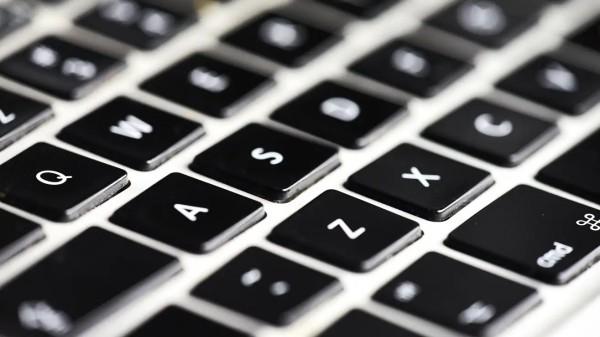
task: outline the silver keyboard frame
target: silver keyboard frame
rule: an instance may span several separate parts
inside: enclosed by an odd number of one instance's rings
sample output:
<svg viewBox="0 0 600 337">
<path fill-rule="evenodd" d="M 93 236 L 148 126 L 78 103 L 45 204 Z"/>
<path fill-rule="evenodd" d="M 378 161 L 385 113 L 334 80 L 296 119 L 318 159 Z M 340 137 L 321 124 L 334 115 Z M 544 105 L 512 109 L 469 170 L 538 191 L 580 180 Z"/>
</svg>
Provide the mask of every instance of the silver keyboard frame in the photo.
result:
<svg viewBox="0 0 600 337">
<path fill-rule="evenodd" d="M 82 335 L 88 337 L 121 336 L 169 304 L 175 304 L 212 319 L 251 333 L 258 337 L 307 337 L 316 335 L 352 308 L 361 308 L 426 336 L 458 336 L 448 330 L 418 318 L 388 308 L 369 300 L 372 293 L 427 251 L 437 251 L 490 272 L 538 288 L 544 303 L 506 329 L 499 337 L 548 336 L 558 325 L 577 315 L 578 310 L 600 294 L 600 266 L 593 267 L 565 286 L 552 286 L 530 279 L 445 247 L 442 242 L 454 228 L 517 184 L 528 184 L 596 208 L 600 206 L 537 182 L 532 178 L 539 169 L 600 126 L 600 105 L 580 118 L 562 117 L 558 122 L 561 132 L 557 138 L 517 168 L 507 169 L 498 167 L 421 138 L 419 134 L 424 128 L 462 103 L 474 97 L 489 97 L 533 114 L 556 118 L 557 113 L 505 93 L 494 91 L 493 83 L 532 56 L 552 50 L 561 44 L 563 36 L 600 12 L 600 0 L 575 0 L 548 10 L 539 24 L 500 51 L 484 51 L 476 57 L 474 70 L 435 98 L 424 100 L 412 99 L 409 104 L 410 115 L 367 148 L 357 151 L 340 149 L 342 166 L 288 204 L 273 204 L 194 173 L 187 168 L 194 156 L 251 121 L 265 121 L 275 108 L 323 79 L 343 79 L 357 86 L 365 86 L 386 96 L 406 97 L 401 93 L 381 88 L 360 77 L 348 75 L 344 66 L 390 39 L 410 33 L 421 26 L 421 20 L 452 0 L 406 0 L 376 20 L 352 23 L 344 30 L 345 40 L 305 67 L 298 69 L 279 69 L 275 75 L 276 85 L 256 100 L 244 105 L 239 114 L 226 120 L 216 120 L 136 89 L 137 85 L 154 73 L 195 51 L 213 49 L 218 43 L 217 37 L 245 19 L 267 8 L 286 3 L 286 0 L 240 0 L 209 8 L 200 22 L 155 52 L 132 52 L 127 58 L 128 68 L 86 98 L 72 103 L 60 101 L 0 77 L 0 87 L 52 103 L 55 118 L 1 153 L 0 162 L 4 162 L 36 142 L 44 141 L 126 169 L 132 184 L 128 189 L 73 223 L 63 224 L 53 223 L 6 205 L 1 207 L 42 224 L 46 239 L 13 258 L 0 268 L 1 285 L 88 227 L 94 225 L 176 256 L 180 259 L 184 272 L 156 289 L 147 292 L 127 306 L 117 309 Z M 424 231 L 424 237 L 370 273 L 364 274 L 351 273 L 268 242 L 265 238 L 272 228 L 328 188 L 340 190 L 418 222 Z M 268 218 L 209 255 L 192 255 L 111 224 L 107 220 L 115 210 L 169 173 L 182 172 L 196 178 L 261 201 L 265 206 Z M 268 327 L 252 319 L 190 296 L 188 291 L 249 245 L 255 245 L 339 278 L 345 289 L 343 293 L 321 305 L 287 328 Z M 466 163 L 492 172 L 497 184 L 445 223 L 433 223 L 345 190 L 342 186 L 348 176 L 395 146 L 406 141 Z M 154 171 L 142 173 L 121 166 L 53 138 L 61 128 L 118 95 L 125 95 L 202 123 L 209 134 Z M 62 33 L 120 53 L 126 47 L 74 26 L 63 17 L 72 18 L 94 5 L 95 0 L 77 0 L 55 7 L 39 8 L 33 24 L 3 40 L 0 46 L 0 58 L 48 33 Z M 227 56 L 266 70 L 272 65 L 229 47 L 218 47 Z M 594 321 L 588 325 L 582 324 L 562 336 L 593 336 Z M 470 52 L 474 46 L 452 40 L 444 45 L 453 53 Z M 428 28 L 428 34 L 445 34 Z M 591 67 L 600 68 L 597 60 Z"/>
</svg>

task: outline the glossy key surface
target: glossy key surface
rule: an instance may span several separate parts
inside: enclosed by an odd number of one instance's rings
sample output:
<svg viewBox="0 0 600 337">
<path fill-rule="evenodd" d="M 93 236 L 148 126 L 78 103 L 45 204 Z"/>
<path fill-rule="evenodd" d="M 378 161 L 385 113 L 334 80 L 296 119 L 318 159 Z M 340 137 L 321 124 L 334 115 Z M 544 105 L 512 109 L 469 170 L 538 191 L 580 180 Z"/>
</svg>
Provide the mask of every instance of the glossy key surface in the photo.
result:
<svg viewBox="0 0 600 337">
<path fill-rule="evenodd" d="M 205 132 L 201 124 L 179 117 L 159 109 L 125 97 L 119 97 L 105 104 L 94 111 L 66 127 L 58 134 L 58 138 L 73 145 L 141 171 L 153 170 L 202 136 Z"/>
<path fill-rule="evenodd" d="M 494 336 L 540 303 L 540 297 L 534 289 L 484 271 L 437 253 L 428 253 L 403 271 L 374 295 L 375 300 L 408 313 L 444 326 L 468 336 Z"/>
<path fill-rule="evenodd" d="M 128 185 L 127 173 L 123 170 L 62 149 L 46 143 L 37 143 L 0 165 L 0 201 L 55 221 L 65 222 L 74 220 L 113 196 Z"/>
<path fill-rule="evenodd" d="M 216 249 L 238 234 L 256 223 L 265 216 L 265 212 L 261 204 L 257 202 L 209 184 L 178 173 L 172 173 L 155 184 L 121 208 L 110 218 L 112 222 L 136 232 L 193 253 L 203 253 Z"/>
<path fill-rule="evenodd" d="M 352 175 L 345 184 L 347 188 L 368 197 L 397 208 L 417 215 L 433 221 L 444 221 L 450 217 L 492 185 L 494 181 L 488 172 L 433 153 L 411 144 L 402 144 Z"/>
<path fill-rule="evenodd" d="M 203 317 L 194 314 L 186 310 L 175 306 L 171 306 L 166 308 L 151 318 L 141 326 L 137 328 L 126 337 L 162 337 L 171 335 L 176 333 L 178 337 L 197 337 L 199 332 L 211 337 L 248 337 L 248 335 L 227 327 Z"/>
<path fill-rule="evenodd" d="M 261 56 L 286 66 L 297 67 L 305 64 L 337 42 L 341 39 L 335 34 L 321 28 L 281 14 L 268 12 L 246 22 L 223 36 L 223 41 L 236 47 Z"/>
<path fill-rule="evenodd" d="M 43 239 L 45 235 L 40 225 L 36 223 L 26 219 L 4 210 L 0 210 L 0 265 L 7 260 L 37 242 Z"/>
<path fill-rule="evenodd" d="M 181 13 L 171 10 L 165 6 L 156 6 L 142 0 L 119 0 L 105 3 L 100 5 L 77 19 L 76 24 L 109 37 L 145 50 L 157 48 L 195 21 L 195 13 Z"/>
<path fill-rule="evenodd" d="M 214 117 L 223 118 L 232 116 L 242 107 L 241 105 L 247 103 L 271 86 L 272 82 L 268 76 L 212 56 L 197 53 L 189 56 L 157 74 L 142 84 L 141 88 L 153 94 L 175 103 Z M 177 83 L 176 87 L 173 83 Z"/>
<path fill-rule="evenodd" d="M 315 86 L 276 110 L 271 117 L 272 119 L 311 134 L 349 148 L 362 148 L 374 141 L 404 115 L 405 111 L 402 105 L 388 101 L 346 86 L 327 81 Z"/>
<path fill-rule="evenodd" d="M 514 0 L 462 0 L 450 5 L 429 19 L 428 23 L 441 29 L 461 37 L 492 48 L 500 48 L 534 25 L 539 17 L 543 8 L 548 4 L 545 0 L 530 0 L 526 1 Z"/>
<path fill-rule="evenodd" d="M 411 94 L 422 97 L 430 97 L 437 94 L 461 77 L 472 68 L 465 62 L 430 49 L 419 46 L 407 41 L 397 39 L 389 42 L 352 64 L 348 69 L 358 74 Z"/>
<path fill-rule="evenodd" d="M 569 63 L 550 56 L 542 56 L 527 63 L 499 82 L 497 87 L 504 90 L 569 115 L 579 115 L 589 110 L 600 100 L 600 74 L 591 71 L 574 64 Z"/>
<path fill-rule="evenodd" d="M 124 65 L 122 61 L 116 58 L 55 36 L 49 36 L 36 41 L 0 62 L 0 73 L 16 81 L 21 82 L 42 91 L 66 100 L 73 100 L 81 98 L 89 94 Z"/>
<path fill-rule="evenodd" d="M 176 259 L 98 228 L 92 228 L 85 231 L 50 254 L 5 285 L 0 291 L 0 334 L 4 336 L 41 337 L 53 337 L 80 332 L 108 314 L 105 310 L 113 310 L 132 300 L 135 294 L 139 294 L 165 281 L 181 269 Z"/>
<path fill-rule="evenodd" d="M 369 0 L 359 1 L 337 0 L 317 0 L 317 2 L 323 3 L 336 9 L 361 18 L 372 18 L 380 14 L 392 6 L 398 3 L 398 0 Z"/>
<path fill-rule="evenodd" d="M 308 311 L 334 295 L 341 290 L 341 284 L 333 277 L 314 270 L 268 252 L 259 248 L 251 247 L 240 254 L 207 279 L 200 283 L 192 292 L 194 296 L 274 325 L 286 325 L 290 324 Z"/>
<path fill-rule="evenodd" d="M 417 223 L 404 218 L 359 200 L 346 194 L 332 190 L 328 190 L 278 225 L 269 236 L 270 240 L 285 246 L 351 270 L 364 272 L 371 269 L 420 238 L 422 232 Z"/>
<path fill-rule="evenodd" d="M 333 170 L 340 164 L 335 148 L 287 134 L 272 128 L 258 124 L 249 124 L 196 157 L 190 167 L 194 171 L 275 202 L 287 202 Z"/>
<path fill-rule="evenodd" d="M 597 177 L 600 169 L 600 131 L 595 131 L 589 136 L 553 161 L 546 166 L 537 174 L 536 179 L 565 191 L 590 200 L 600 204 L 600 181 Z"/>
<path fill-rule="evenodd" d="M 571 280 L 583 271 L 597 259 L 600 253 L 600 230 L 599 211 L 547 192 L 523 185 L 516 187 L 482 210 L 451 233 L 446 241 L 447 245 L 468 254 L 548 283 L 563 284 Z"/>
<path fill-rule="evenodd" d="M 357 337 L 420 337 L 416 334 L 391 323 L 383 320 L 361 310 L 355 309 L 346 314 L 325 331 L 317 336 L 320 337 L 346 337 L 350 336 Z"/>
<path fill-rule="evenodd" d="M 32 131 L 39 126 L 53 117 L 53 113 L 49 105 L 5 90 L 0 90 L 0 150 L 5 148 Z"/>
<path fill-rule="evenodd" d="M 425 137 L 499 165 L 511 167 L 518 165 L 547 143 L 558 134 L 558 129 L 555 123 L 537 118 L 496 104 L 481 100 L 473 100 L 463 105 L 430 126 L 422 133 Z"/>
</svg>

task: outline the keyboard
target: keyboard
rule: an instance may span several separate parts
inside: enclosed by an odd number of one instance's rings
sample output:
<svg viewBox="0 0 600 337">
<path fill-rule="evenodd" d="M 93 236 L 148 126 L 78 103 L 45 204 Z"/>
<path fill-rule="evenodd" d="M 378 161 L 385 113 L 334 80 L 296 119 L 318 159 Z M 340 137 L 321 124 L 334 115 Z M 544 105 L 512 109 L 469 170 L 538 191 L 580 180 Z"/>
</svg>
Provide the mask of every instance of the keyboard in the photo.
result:
<svg viewBox="0 0 600 337">
<path fill-rule="evenodd" d="M 173 1 L 143 0 L 11 0 L 0 3 L 0 292 L 0 337 L 126 337 L 179 336 L 261 337 L 594 336 L 593 314 L 600 291 L 600 185 L 600 66 L 600 3 L 594 0 L 249 0 L 205 1 L 197 10 L 183 9 Z"/>
</svg>

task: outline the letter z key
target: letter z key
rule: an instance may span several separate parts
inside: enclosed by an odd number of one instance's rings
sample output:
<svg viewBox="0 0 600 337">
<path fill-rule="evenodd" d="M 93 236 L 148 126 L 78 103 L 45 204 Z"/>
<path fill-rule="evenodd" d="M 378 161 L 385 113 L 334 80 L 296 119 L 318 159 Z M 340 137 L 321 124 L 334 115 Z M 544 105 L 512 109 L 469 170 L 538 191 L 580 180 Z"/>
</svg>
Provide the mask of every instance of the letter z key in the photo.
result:
<svg viewBox="0 0 600 337">
<path fill-rule="evenodd" d="M 271 241 L 350 270 L 361 272 L 365 272 L 374 268 L 421 237 L 422 232 L 417 223 L 335 190 L 327 190 L 299 211 L 287 219 L 273 230 L 269 237 Z"/>
</svg>

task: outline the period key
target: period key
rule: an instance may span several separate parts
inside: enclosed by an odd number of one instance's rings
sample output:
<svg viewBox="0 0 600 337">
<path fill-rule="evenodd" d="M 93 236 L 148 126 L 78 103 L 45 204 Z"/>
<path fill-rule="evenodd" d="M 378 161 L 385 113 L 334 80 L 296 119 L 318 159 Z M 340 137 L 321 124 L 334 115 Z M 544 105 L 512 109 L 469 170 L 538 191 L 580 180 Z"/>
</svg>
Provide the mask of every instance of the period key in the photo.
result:
<svg viewBox="0 0 600 337">
<path fill-rule="evenodd" d="M 520 185 L 510 191 L 474 216 L 449 235 L 446 242 L 448 246 L 536 279 L 553 284 L 564 284 L 582 272 L 598 259 L 600 252 L 600 211 L 529 186 Z"/>
</svg>

